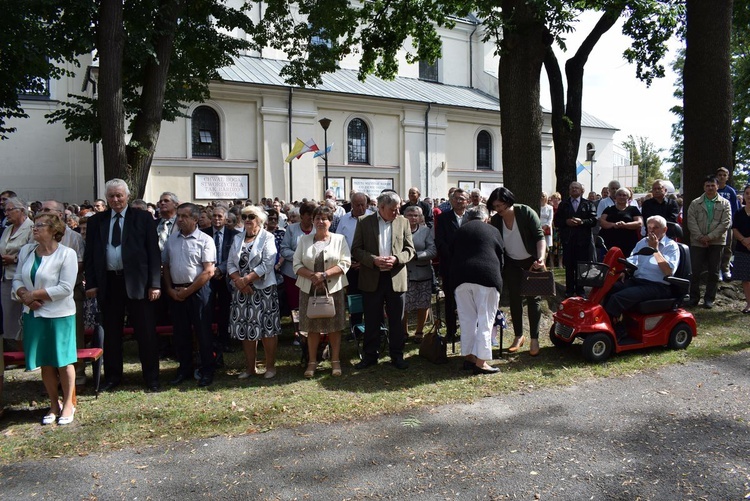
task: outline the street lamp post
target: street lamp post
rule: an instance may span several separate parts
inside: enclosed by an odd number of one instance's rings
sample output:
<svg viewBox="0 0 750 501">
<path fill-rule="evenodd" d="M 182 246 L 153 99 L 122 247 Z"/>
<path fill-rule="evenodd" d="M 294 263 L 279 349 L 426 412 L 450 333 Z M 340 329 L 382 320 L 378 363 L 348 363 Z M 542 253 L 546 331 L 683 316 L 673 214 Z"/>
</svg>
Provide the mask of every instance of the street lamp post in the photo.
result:
<svg viewBox="0 0 750 501">
<path fill-rule="evenodd" d="M 328 154 L 327 147 L 328 149 L 327 140 L 327 131 L 331 123 L 331 120 L 327 118 L 321 118 L 319 122 L 324 131 L 324 192 L 323 199 L 325 199 L 325 192 L 328 188 Z"/>
<path fill-rule="evenodd" d="M 594 167 L 596 162 L 595 157 L 596 149 L 592 147 L 592 148 L 588 149 L 587 152 L 590 159 L 590 191 L 594 191 Z"/>
</svg>

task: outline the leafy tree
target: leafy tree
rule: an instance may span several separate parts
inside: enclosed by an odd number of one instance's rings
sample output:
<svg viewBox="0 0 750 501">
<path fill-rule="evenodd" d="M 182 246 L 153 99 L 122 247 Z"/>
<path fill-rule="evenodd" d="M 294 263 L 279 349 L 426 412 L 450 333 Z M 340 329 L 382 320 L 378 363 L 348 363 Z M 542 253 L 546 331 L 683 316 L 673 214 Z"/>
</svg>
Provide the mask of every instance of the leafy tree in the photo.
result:
<svg viewBox="0 0 750 501">
<path fill-rule="evenodd" d="M 684 190 L 688 203 L 703 192 L 702 179 L 706 173 L 713 173 L 719 165 L 732 165 L 732 102 L 731 51 L 730 36 L 732 24 L 732 0 L 716 0 L 709 2 L 702 0 L 687 0 L 686 21 L 686 53 L 683 77 L 684 82 Z"/>
<path fill-rule="evenodd" d="M 649 191 L 654 180 L 664 178 L 661 169 L 663 161 L 660 155 L 663 150 L 655 148 L 654 144 L 645 137 L 629 135 L 627 139 L 621 143 L 622 147 L 628 150 L 633 165 L 639 165 L 638 185 L 636 188 L 639 191 Z"/>
<path fill-rule="evenodd" d="M 737 186 L 743 186 L 750 172 L 750 0 L 734 0 L 733 13 L 731 47 L 731 67 L 733 94 L 732 129 L 732 163 L 726 165 L 730 170 L 730 182 Z M 684 110 L 682 105 L 677 105 L 670 110 L 679 118 L 672 128 L 673 145 L 668 159 L 674 166 L 670 171 L 670 179 L 679 186 L 684 149 L 683 139 Z M 684 96 L 683 89 L 683 75 L 685 60 L 685 49 L 679 52 L 672 66 L 678 77 L 675 83 L 674 96 L 682 100 Z"/>
<path fill-rule="evenodd" d="M 244 29 L 251 27 L 245 6 L 238 9 L 227 6 L 225 0 L 142 0 L 123 2 L 119 0 L 102 0 L 87 20 L 91 29 L 78 34 L 100 58 L 98 96 L 94 99 L 80 95 L 72 96 L 66 107 L 51 114 L 51 121 L 62 121 L 68 129 L 68 140 L 102 141 L 105 178 L 120 177 L 128 182 L 134 197 L 142 197 L 163 120 L 172 121 L 182 115 L 187 103 L 204 101 L 209 95 L 208 84 L 218 78 L 218 69 L 232 63 L 232 58 L 249 46 L 249 42 L 228 33 L 237 28 Z M 125 143 L 125 131 L 131 134 L 130 142 Z"/>
<path fill-rule="evenodd" d="M 667 50 L 666 42 L 675 31 L 682 9 L 680 5 L 670 1 L 648 1 L 596 0 L 576 3 L 580 9 L 592 9 L 602 11 L 601 17 L 574 55 L 565 64 L 567 84 L 567 104 L 564 96 L 563 81 L 558 61 L 551 47 L 548 49 L 544 63 L 550 84 L 551 104 L 551 121 L 555 151 L 555 163 L 558 192 L 565 193 L 570 183 L 576 179 L 576 164 L 582 131 L 581 124 L 584 68 L 590 54 L 601 37 L 614 26 L 619 17 L 625 15 L 627 19 L 623 26 L 623 33 L 633 38 L 633 45 L 625 51 L 625 58 L 631 63 L 636 62 L 636 75 L 649 86 L 653 79 L 664 77 L 664 68 L 660 62 Z"/>
<path fill-rule="evenodd" d="M 85 47 L 78 38 L 70 37 L 67 30 L 69 28 L 75 33 L 86 29 L 85 23 L 75 10 L 64 9 L 58 0 L 28 0 L 19 5 L 18 1 L 0 0 L 0 47 L 2 47 L 0 54 L 0 139 L 6 139 L 8 134 L 15 131 L 15 127 L 7 127 L 8 118 L 28 118 L 18 97 L 23 94 L 44 94 L 48 93 L 47 82 L 51 79 L 59 78 L 69 74 L 63 65 L 65 61 L 74 61 L 77 56 L 85 51 Z"/>
</svg>

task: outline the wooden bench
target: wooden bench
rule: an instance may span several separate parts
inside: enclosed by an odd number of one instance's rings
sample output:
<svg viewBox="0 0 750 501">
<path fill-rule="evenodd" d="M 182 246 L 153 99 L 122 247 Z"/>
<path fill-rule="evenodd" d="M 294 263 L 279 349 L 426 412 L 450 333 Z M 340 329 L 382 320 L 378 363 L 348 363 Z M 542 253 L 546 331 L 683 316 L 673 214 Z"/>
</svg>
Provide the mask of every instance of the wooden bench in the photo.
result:
<svg viewBox="0 0 750 501">
<path fill-rule="evenodd" d="M 86 348 L 77 350 L 77 357 L 79 362 L 92 362 L 95 390 L 95 394 L 98 398 L 98 394 L 101 378 L 101 358 L 103 354 L 103 350 L 100 348 Z M 25 365 L 25 352 L 4 352 L 3 355 L 4 361 L 6 365 Z"/>
</svg>

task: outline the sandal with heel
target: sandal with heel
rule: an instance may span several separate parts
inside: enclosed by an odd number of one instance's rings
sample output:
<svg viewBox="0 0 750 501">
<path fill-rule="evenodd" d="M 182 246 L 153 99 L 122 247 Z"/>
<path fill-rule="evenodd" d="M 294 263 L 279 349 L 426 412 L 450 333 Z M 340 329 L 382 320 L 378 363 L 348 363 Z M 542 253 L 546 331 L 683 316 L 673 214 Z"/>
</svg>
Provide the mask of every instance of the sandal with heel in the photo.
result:
<svg viewBox="0 0 750 501">
<path fill-rule="evenodd" d="M 342 372 L 341 368 L 340 361 L 331 361 L 332 371 L 332 376 L 337 377 L 341 376 Z"/>
<path fill-rule="evenodd" d="M 304 377 L 309 379 L 310 378 L 314 377 L 315 372 L 317 368 L 317 362 L 309 362 L 306 369 L 304 373 Z"/>
</svg>

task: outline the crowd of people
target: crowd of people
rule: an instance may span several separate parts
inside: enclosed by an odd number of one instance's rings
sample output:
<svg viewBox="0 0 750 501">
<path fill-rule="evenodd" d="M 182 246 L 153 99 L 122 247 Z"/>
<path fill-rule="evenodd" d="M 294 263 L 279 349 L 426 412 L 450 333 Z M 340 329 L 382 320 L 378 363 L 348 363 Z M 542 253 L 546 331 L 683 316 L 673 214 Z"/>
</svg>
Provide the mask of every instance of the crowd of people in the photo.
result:
<svg viewBox="0 0 750 501">
<path fill-rule="evenodd" d="M 648 245 L 655 254 L 637 259 L 641 273 L 617 289 L 605 305 L 615 325 L 620 314 L 644 294 L 668 293 L 661 280 L 676 270 L 675 248 L 667 230 L 669 222 L 689 227 L 693 279 L 690 292 L 692 306 L 700 303 L 702 272 L 707 271 L 703 307 L 713 308 L 719 280 L 741 280 L 747 303 L 742 313 L 750 313 L 750 185 L 738 195 L 727 183 L 728 171 L 722 168 L 704 180 L 704 194 L 692 202 L 683 217 L 681 197 L 668 193 L 668 183 L 656 179 L 649 194 L 639 200 L 616 180 L 585 198 L 582 184 L 573 181 L 566 196 L 542 193 L 539 208 L 518 204 L 509 188 L 496 188 L 485 201 L 479 190 L 450 189 L 446 200 L 423 199 L 418 188 L 409 188 L 406 200 L 390 189 L 373 198 L 357 191 L 342 205 L 329 190 L 322 201 L 307 200 L 291 203 L 267 196 L 260 200 L 216 201 L 203 206 L 181 201 L 176 193 L 164 192 L 156 204 L 131 199 L 128 184 L 117 178 L 105 183 L 106 198 L 74 205 L 51 200 L 29 204 L 10 190 L 0 194 L 2 281 L 1 297 L 4 350 L 24 350 L 27 370 L 40 369 L 51 406 L 42 423 L 70 424 L 75 416 L 75 387 L 86 383 L 84 366 L 77 362 L 76 349 L 83 347 L 86 328 L 103 327 L 104 391 L 113 391 L 123 383 L 123 328 L 132 327 L 146 391 L 160 391 L 159 359 L 169 349 L 180 366 L 170 386 L 196 380 L 199 387 L 210 386 L 234 340 L 244 350 L 245 366 L 238 378 L 275 378 L 278 341 L 283 316 L 292 316 L 296 342 L 304 340 L 308 361 L 302 376 L 311 379 L 319 369 L 318 348 L 324 335 L 329 345 L 331 376 L 341 376 L 341 334 L 364 322 L 363 356 L 356 369 L 377 365 L 382 354 L 381 326 L 387 322 L 389 360 L 396 369 L 409 369 L 403 353 L 410 335 L 408 313 L 416 314 L 415 342 L 422 341 L 434 292 L 443 286 L 448 340 L 460 337 L 464 368 L 478 374 L 493 374 L 491 333 L 504 284 L 508 292 L 514 338 L 508 350 L 517 353 L 524 345 L 524 302 L 528 313 L 529 356 L 538 356 L 542 298 L 520 296 L 521 271 L 564 265 L 566 296 L 585 294 L 576 277 L 577 262 L 597 260 L 594 238 L 598 233 L 607 247 L 618 246 L 626 256 Z M 346 294 L 362 294 L 364 314 L 346 315 Z M 333 316 L 313 314 L 310 306 L 320 297 L 331 298 Z M 156 335 L 158 325 L 170 325 L 173 333 L 171 347 Z M 258 370 L 258 341 L 262 342 L 265 370 Z M 3 381 L 0 365 L 0 399 Z"/>
</svg>

